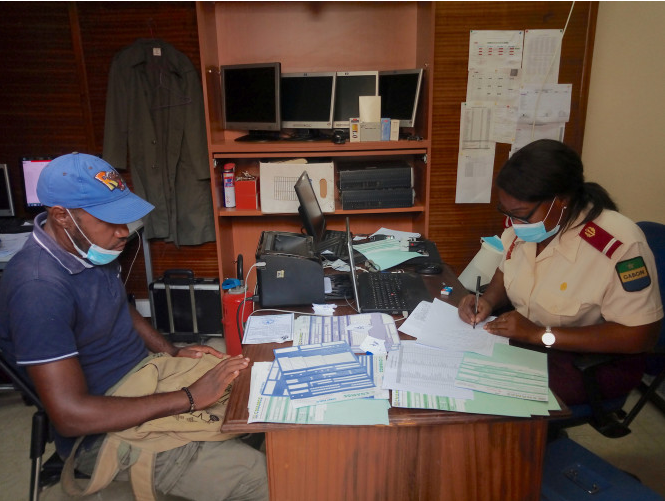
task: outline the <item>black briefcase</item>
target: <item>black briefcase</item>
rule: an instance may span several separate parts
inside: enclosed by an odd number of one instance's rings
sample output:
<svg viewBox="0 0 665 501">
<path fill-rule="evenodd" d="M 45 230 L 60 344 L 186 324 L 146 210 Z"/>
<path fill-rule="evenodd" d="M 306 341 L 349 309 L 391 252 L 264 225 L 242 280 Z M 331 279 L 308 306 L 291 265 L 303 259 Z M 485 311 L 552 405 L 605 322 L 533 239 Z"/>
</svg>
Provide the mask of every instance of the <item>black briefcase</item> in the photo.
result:
<svg viewBox="0 0 665 501">
<path fill-rule="evenodd" d="M 152 321 L 155 328 L 169 337 L 174 342 L 199 342 L 202 337 L 217 336 L 221 337 L 222 333 L 221 310 L 221 299 L 219 282 L 218 278 L 196 278 L 192 270 L 172 269 L 165 271 L 163 276 L 151 283 L 149 287 L 153 314 Z"/>
</svg>

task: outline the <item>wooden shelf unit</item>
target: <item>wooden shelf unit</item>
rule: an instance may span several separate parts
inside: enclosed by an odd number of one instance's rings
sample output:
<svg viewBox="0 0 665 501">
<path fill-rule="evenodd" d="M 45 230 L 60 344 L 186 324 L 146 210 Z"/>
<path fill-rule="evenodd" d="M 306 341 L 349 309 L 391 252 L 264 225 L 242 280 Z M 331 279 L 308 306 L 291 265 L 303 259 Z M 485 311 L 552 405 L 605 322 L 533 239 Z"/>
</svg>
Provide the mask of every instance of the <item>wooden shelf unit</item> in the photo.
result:
<svg viewBox="0 0 665 501">
<path fill-rule="evenodd" d="M 404 159 L 414 167 L 416 204 L 406 209 L 342 210 L 337 196 L 335 213 L 325 214 L 328 227 L 343 230 L 345 216 L 352 216 L 352 232 L 369 233 L 383 226 L 427 234 L 430 199 L 431 103 L 434 20 L 434 2 L 197 2 L 197 17 L 202 68 L 213 201 L 216 213 L 217 250 L 220 278 L 234 277 L 236 273 L 234 261 L 239 253 L 243 255 L 246 273 L 252 263 L 261 230 L 300 231 L 301 224 L 298 214 L 265 214 L 258 210 L 227 209 L 223 205 L 221 186 L 221 165 L 228 160 L 237 163 L 237 172 L 247 170 L 257 176 L 259 160 L 301 158 L 343 162 L 347 161 Z M 413 140 L 335 144 L 329 141 L 279 141 L 260 143 L 236 142 L 235 138 L 247 132 L 226 130 L 222 126 L 221 95 L 219 67 L 226 64 L 259 63 L 279 60 L 283 72 L 328 71 L 389 70 L 421 67 L 425 69 L 415 125 L 411 132 L 423 139 Z M 250 288 L 255 280 L 250 276 Z"/>
</svg>

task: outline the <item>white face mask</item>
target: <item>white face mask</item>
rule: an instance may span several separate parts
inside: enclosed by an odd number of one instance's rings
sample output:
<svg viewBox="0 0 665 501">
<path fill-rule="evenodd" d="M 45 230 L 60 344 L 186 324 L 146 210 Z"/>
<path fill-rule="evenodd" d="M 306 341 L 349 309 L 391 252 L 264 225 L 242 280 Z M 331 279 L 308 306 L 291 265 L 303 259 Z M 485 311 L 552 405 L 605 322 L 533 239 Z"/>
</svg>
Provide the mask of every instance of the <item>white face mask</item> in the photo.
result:
<svg viewBox="0 0 665 501">
<path fill-rule="evenodd" d="M 118 257 L 122 251 L 117 251 L 105 249 L 95 244 L 93 244 L 81 229 L 68 209 L 66 209 L 72 220 L 78 229 L 79 231 L 90 244 L 90 246 L 87 253 L 81 250 L 75 243 L 65 228 L 65 232 L 80 256 L 95 265 L 104 265 L 110 263 Z"/>
</svg>

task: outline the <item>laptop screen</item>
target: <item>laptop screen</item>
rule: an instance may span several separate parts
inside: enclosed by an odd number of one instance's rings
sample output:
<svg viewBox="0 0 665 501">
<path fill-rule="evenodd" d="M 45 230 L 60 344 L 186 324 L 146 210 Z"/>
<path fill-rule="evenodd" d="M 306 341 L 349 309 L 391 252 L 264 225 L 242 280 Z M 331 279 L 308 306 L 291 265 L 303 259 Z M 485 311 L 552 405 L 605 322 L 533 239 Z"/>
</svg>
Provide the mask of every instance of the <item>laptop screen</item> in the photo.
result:
<svg viewBox="0 0 665 501">
<path fill-rule="evenodd" d="M 307 172 L 304 170 L 294 186 L 300 204 L 299 211 L 300 215 L 307 234 L 312 236 L 316 245 L 323 239 L 326 229 L 326 225 L 325 218 L 313 188 Z"/>
<path fill-rule="evenodd" d="M 349 263 L 351 274 L 351 280 L 355 297 L 356 299 L 356 304 L 358 313 L 362 313 L 361 308 L 360 302 L 360 298 L 358 292 L 357 273 L 352 242 L 353 242 L 352 236 L 350 230 L 350 222 L 348 216 L 346 219 L 346 229 L 347 243 L 349 259 Z"/>
</svg>

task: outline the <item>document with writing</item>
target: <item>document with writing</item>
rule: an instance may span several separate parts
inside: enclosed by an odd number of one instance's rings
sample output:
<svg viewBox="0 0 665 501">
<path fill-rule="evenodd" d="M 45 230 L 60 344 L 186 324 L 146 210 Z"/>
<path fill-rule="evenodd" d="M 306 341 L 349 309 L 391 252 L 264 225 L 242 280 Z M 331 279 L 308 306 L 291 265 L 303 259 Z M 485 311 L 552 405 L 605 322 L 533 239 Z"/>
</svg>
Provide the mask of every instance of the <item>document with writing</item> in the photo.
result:
<svg viewBox="0 0 665 501">
<path fill-rule="evenodd" d="M 296 408 L 289 397 L 285 393 L 270 395 L 263 394 L 262 389 L 267 383 L 273 367 L 272 362 L 256 362 L 252 368 L 250 394 L 248 404 L 249 417 L 248 423 L 259 422 L 313 424 L 356 425 L 362 425 L 389 424 L 388 411 L 390 405 L 387 391 L 382 392 L 382 398 L 366 398 L 320 404 Z M 385 357 L 361 356 L 360 361 L 373 377 L 376 386 L 380 388 L 385 364 Z"/>
<path fill-rule="evenodd" d="M 497 345 L 491 357 L 470 353 L 465 353 L 458 372 L 455 383 L 457 387 L 470 389 L 493 394 L 530 400 L 548 401 L 548 387 L 547 354 L 508 345 Z"/>
<path fill-rule="evenodd" d="M 295 320 L 293 342 L 294 346 L 336 341 L 344 341 L 348 343 L 353 351 L 357 353 L 365 352 L 360 348 L 366 338 L 370 336 L 384 342 L 386 352 L 399 346 L 400 340 L 396 325 L 392 316 L 380 313 L 364 313 L 362 314 L 335 316 L 316 316 L 304 315 L 299 317 Z"/>
<path fill-rule="evenodd" d="M 281 381 L 285 383 L 288 394 L 296 407 L 306 406 L 321 403 L 374 396 L 377 387 L 346 342 L 332 342 L 274 349 L 275 359 L 281 372 Z M 265 392 L 270 393 L 272 389 L 267 387 Z"/>
<path fill-rule="evenodd" d="M 437 299 L 434 299 L 426 314 L 422 329 L 419 334 L 410 334 L 416 336 L 419 343 L 430 346 L 451 351 L 467 352 L 468 351 L 484 355 L 491 355 L 496 344 L 508 344 L 508 339 L 490 334 L 482 328 L 489 319 L 477 324 L 475 328 L 460 319 L 456 307 Z"/>
<path fill-rule="evenodd" d="M 292 340 L 293 334 L 294 313 L 289 314 L 271 315 L 250 316 L 247 323 L 243 339 L 243 344 L 281 343 Z"/>
<path fill-rule="evenodd" d="M 455 387 L 455 379 L 463 354 L 459 352 L 450 352 L 421 345 L 413 341 L 403 341 L 400 345 L 399 350 L 389 353 L 382 387 L 394 390 L 408 390 L 429 393 L 442 396 L 467 399 L 473 397 L 473 392 Z"/>
</svg>

